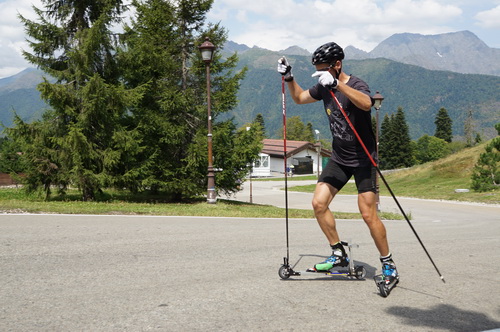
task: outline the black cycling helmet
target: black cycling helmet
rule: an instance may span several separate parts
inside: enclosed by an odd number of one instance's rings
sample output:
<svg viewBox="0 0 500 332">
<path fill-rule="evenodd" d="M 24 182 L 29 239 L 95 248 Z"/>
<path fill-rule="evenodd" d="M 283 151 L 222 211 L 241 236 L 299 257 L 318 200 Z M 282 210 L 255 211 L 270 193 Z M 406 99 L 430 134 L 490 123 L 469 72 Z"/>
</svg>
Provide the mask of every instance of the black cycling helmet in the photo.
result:
<svg viewBox="0 0 500 332">
<path fill-rule="evenodd" d="M 338 44 L 331 42 L 318 47 L 312 56 L 312 64 L 315 65 L 325 63 L 332 64 L 335 60 L 344 60 L 344 53 L 342 48 Z"/>
</svg>

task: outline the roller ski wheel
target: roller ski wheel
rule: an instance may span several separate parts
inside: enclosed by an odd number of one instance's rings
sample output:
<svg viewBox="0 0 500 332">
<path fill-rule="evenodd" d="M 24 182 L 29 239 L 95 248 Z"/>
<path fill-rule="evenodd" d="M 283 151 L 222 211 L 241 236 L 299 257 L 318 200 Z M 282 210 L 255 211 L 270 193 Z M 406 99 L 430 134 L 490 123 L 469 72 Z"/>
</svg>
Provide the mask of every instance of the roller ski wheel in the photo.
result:
<svg viewBox="0 0 500 332">
<path fill-rule="evenodd" d="M 357 266 L 356 268 L 355 266 L 355 271 L 354 271 L 356 279 L 361 280 L 365 278 L 366 274 L 366 270 L 364 266 Z"/>
<path fill-rule="evenodd" d="M 392 290 L 399 282 L 399 276 L 398 278 L 386 277 L 382 275 L 378 275 L 374 277 L 374 279 L 376 284 L 379 292 L 381 296 L 385 298 L 389 296 Z"/>
<path fill-rule="evenodd" d="M 279 268 L 279 269 L 278 273 L 281 279 L 285 280 L 289 278 L 290 276 L 290 270 L 289 266 L 283 265 Z"/>
</svg>

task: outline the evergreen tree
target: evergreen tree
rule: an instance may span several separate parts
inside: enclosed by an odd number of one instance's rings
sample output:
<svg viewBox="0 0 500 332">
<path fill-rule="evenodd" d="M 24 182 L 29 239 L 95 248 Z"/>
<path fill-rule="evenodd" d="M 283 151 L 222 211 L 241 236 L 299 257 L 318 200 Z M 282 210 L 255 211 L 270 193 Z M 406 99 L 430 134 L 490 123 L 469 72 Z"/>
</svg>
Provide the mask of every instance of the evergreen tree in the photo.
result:
<svg viewBox="0 0 500 332">
<path fill-rule="evenodd" d="M 435 119 L 436 130 L 434 136 L 442 139 L 449 143 L 451 143 L 453 137 L 452 134 L 452 121 L 448 114 L 447 110 L 443 107 L 441 107 Z"/>
<path fill-rule="evenodd" d="M 397 148 L 394 154 L 395 158 L 395 168 L 405 167 L 409 167 L 413 166 L 415 162 L 414 158 L 414 154 L 412 150 L 411 139 L 409 133 L 409 129 L 405 117 L 404 111 L 402 107 L 398 107 L 398 109 L 395 115 L 393 124 L 392 125 L 393 129 L 398 140 L 396 146 Z"/>
<path fill-rule="evenodd" d="M 17 144 L 12 140 L 6 137 L 0 137 L 0 173 L 5 173 L 10 174 L 14 176 L 18 173 L 22 172 L 23 168 L 21 163 L 21 159 L 19 153 L 20 150 Z"/>
<path fill-rule="evenodd" d="M 26 59 L 57 80 L 52 84 L 46 79 L 38 86 L 42 97 L 52 109 L 45 113 L 42 119 L 31 124 L 24 123 L 18 116 L 15 120 L 16 127 L 7 132 L 20 144 L 26 164 L 26 183 L 29 191 L 42 187 L 49 198 L 51 186 L 55 185 L 63 192 L 70 183 L 81 189 L 83 200 L 92 200 L 103 186 L 116 176 L 124 176 L 123 161 L 135 157 L 137 134 L 126 129 L 127 109 L 133 106 L 140 97 L 140 90 L 127 90 L 120 82 L 118 66 L 115 60 L 116 42 L 110 27 L 119 22 L 124 8 L 120 0 L 76 0 L 62 1 L 42 0 L 45 9 L 34 8 L 39 21 L 32 21 L 20 16 L 29 37 L 33 53 L 23 52 Z"/>
<path fill-rule="evenodd" d="M 260 125 L 262 132 L 265 135 L 263 136 L 267 136 L 265 134 L 266 131 L 264 119 L 263 115 L 260 113 L 258 113 L 255 118 L 253 122 L 254 123 Z"/>
<path fill-rule="evenodd" d="M 390 116 L 386 113 L 381 124 L 380 130 L 379 143 L 379 165 L 381 169 L 390 169 L 392 165 L 391 156 L 391 152 L 394 148 L 394 145 L 396 141 L 391 125 L 392 123 L 393 115 Z"/>
<path fill-rule="evenodd" d="M 390 116 L 386 115 L 385 116 L 381 126 L 381 136 L 379 140 L 379 144 L 380 162 L 381 168 L 390 169 L 413 166 L 415 162 L 411 141 L 409 134 L 409 130 L 402 107 L 399 107 L 396 113 Z"/>
<path fill-rule="evenodd" d="M 131 24 L 125 28 L 126 33 L 119 56 L 124 65 L 125 80 L 130 87 L 149 86 L 141 103 L 132 110 L 132 122 L 140 133 L 143 141 L 140 157 L 134 168 L 136 175 L 136 185 L 139 190 L 147 189 L 167 194 L 170 199 L 179 200 L 206 193 L 207 167 L 207 127 L 206 66 L 202 61 L 198 47 L 208 35 L 213 45 L 224 45 L 227 33 L 218 25 L 204 26 L 205 16 L 214 0 L 176 1 L 149 0 L 132 2 L 136 9 L 136 15 Z M 217 49 L 210 65 L 212 122 L 213 164 L 216 172 L 216 190 L 229 194 L 238 190 L 238 183 L 248 172 L 248 167 L 259 154 L 262 144 L 262 128 L 252 125 L 250 130 L 236 130 L 232 120 L 217 122 L 218 116 L 229 111 L 237 104 L 236 95 L 240 82 L 245 74 L 245 69 L 235 73 L 234 69 L 238 60 L 236 55 L 223 59 Z"/>
<path fill-rule="evenodd" d="M 481 192 L 500 188 L 500 122 L 495 127 L 499 135 L 490 142 L 485 148 L 485 152 L 480 155 L 479 159 L 474 167 L 471 179 L 472 181 L 472 189 Z"/>
</svg>

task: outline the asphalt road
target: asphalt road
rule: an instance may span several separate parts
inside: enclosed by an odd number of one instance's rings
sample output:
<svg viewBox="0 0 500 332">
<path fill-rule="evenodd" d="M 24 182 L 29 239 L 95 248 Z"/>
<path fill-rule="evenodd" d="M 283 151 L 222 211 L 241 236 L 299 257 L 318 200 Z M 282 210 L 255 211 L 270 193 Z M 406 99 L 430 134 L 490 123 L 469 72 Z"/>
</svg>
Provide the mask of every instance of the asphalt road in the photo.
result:
<svg viewBox="0 0 500 332">
<path fill-rule="evenodd" d="M 401 283 L 387 299 L 379 296 L 372 278 L 380 269 L 377 252 L 362 220 L 338 220 L 340 234 L 361 246 L 353 252 L 352 258 L 368 270 L 366 280 L 338 278 L 292 278 L 282 281 L 277 274 L 286 252 L 284 219 L 261 219 L 172 217 L 37 215 L 0 215 L 0 331 L 297 331 L 301 330 L 362 331 L 483 331 L 500 327 L 500 207 L 454 204 L 414 200 L 425 208 L 412 211 L 414 225 L 446 280 L 446 285 L 442 282 L 405 221 L 386 221 L 391 246 L 401 277 Z M 290 259 L 296 270 L 306 269 L 328 254 L 327 245 L 315 221 L 290 219 Z M 306 204 L 310 197 L 290 193 L 291 201 Z M 271 188 L 277 201 L 283 198 L 283 192 Z"/>
</svg>

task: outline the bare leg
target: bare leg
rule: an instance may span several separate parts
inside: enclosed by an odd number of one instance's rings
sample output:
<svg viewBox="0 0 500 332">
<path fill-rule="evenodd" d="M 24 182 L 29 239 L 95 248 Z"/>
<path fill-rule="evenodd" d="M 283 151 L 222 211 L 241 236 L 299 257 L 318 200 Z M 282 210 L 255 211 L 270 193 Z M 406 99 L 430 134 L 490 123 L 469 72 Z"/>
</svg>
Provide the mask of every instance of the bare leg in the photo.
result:
<svg viewBox="0 0 500 332">
<path fill-rule="evenodd" d="M 390 253 L 387 239 L 386 230 L 384 225 L 377 215 L 376 204 L 376 194 L 372 192 L 367 192 L 358 194 L 358 205 L 363 219 L 367 225 L 370 230 L 371 235 L 379 252 L 381 256 L 386 256 Z"/>
<path fill-rule="evenodd" d="M 312 204 L 317 221 L 321 229 L 329 241 L 330 245 L 334 245 L 340 241 L 339 236 L 336 229 L 336 223 L 334 217 L 329 208 L 330 203 L 338 192 L 338 190 L 329 184 L 322 182 L 317 183 L 312 202 Z"/>
</svg>

